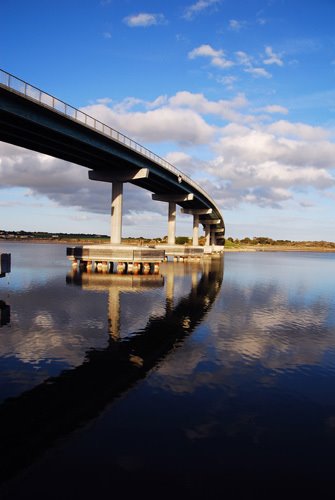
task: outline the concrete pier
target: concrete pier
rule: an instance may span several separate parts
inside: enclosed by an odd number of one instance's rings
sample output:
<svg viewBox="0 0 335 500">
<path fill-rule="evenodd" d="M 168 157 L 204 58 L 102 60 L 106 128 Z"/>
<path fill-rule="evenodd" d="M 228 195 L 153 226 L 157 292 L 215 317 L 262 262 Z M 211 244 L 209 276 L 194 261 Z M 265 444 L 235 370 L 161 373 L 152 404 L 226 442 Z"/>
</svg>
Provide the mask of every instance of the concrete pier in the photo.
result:
<svg viewBox="0 0 335 500">
<path fill-rule="evenodd" d="M 122 235 L 122 215 L 123 193 L 123 183 L 114 181 L 112 185 L 112 191 L 111 214 L 111 244 L 120 244 Z"/>
<path fill-rule="evenodd" d="M 125 245 L 84 245 L 84 246 L 67 247 L 67 256 L 72 262 L 73 267 L 79 269 L 84 269 L 88 271 L 99 271 L 107 273 L 112 273 L 125 274 L 130 273 L 135 275 L 140 274 L 158 273 L 160 264 L 165 261 L 170 260 L 180 262 L 192 260 L 200 260 L 209 256 L 218 256 L 223 253 L 224 247 L 220 245 L 192 246 L 180 245 L 158 245 L 151 247 L 145 247 Z"/>
<path fill-rule="evenodd" d="M 175 244 L 176 221 L 176 202 L 170 201 L 168 207 L 169 205 L 168 214 L 168 244 L 173 245 Z"/>
<path fill-rule="evenodd" d="M 199 242 L 199 216 L 198 214 L 194 214 L 193 217 L 193 246 L 198 246 Z"/>
<path fill-rule="evenodd" d="M 115 272 L 121 274 L 129 273 L 136 274 L 145 274 L 159 271 L 159 264 L 165 260 L 165 254 L 164 249 L 147 247 L 140 247 L 121 245 L 83 245 L 85 246 L 67 247 L 67 256 L 72 262 L 73 267 L 86 269 L 89 271 L 94 271 L 96 270 L 108 273 Z"/>
</svg>

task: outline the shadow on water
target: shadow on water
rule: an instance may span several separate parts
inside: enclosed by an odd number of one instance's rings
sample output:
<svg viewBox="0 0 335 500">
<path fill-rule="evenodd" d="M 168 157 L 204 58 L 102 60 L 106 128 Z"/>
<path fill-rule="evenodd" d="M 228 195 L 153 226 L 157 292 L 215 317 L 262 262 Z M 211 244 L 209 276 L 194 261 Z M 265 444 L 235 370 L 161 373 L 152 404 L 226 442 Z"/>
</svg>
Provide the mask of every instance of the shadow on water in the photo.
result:
<svg viewBox="0 0 335 500">
<path fill-rule="evenodd" d="M 48 379 L 43 383 L 17 397 L 5 400 L 0 406 L 0 482 L 14 475 L 21 469 L 31 463 L 58 439 L 94 419 L 102 410 L 116 398 L 132 387 L 172 351 L 179 347 L 202 320 L 212 305 L 220 289 L 223 278 L 223 261 L 221 260 L 195 265 L 190 292 L 175 301 L 169 285 L 173 282 L 174 265 L 166 265 L 164 278 L 167 282 L 166 302 L 164 312 L 159 316 L 149 317 L 145 328 L 138 332 L 134 332 L 124 340 L 119 337 L 119 307 L 118 294 L 125 289 L 164 285 L 162 276 L 139 277 L 90 274 L 71 274 L 67 276 L 67 283 L 81 287 L 85 290 L 109 290 L 109 317 L 110 333 L 108 345 L 105 349 L 93 349 L 87 352 L 84 363 L 76 368 L 62 372 L 60 376 Z"/>
<path fill-rule="evenodd" d="M 10 306 L 5 302 L 2 300 L 0 300 L 0 327 L 4 326 L 10 323 Z"/>
</svg>

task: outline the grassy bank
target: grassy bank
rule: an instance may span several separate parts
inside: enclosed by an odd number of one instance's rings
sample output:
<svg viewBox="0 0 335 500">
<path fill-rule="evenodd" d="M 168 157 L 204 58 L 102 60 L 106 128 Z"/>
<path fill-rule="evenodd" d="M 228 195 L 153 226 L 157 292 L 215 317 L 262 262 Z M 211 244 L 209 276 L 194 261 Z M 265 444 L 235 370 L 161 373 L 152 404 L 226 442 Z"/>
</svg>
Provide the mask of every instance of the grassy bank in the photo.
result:
<svg viewBox="0 0 335 500">
<path fill-rule="evenodd" d="M 273 240 L 268 243 L 235 241 L 226 240 L 225 247 L 225 251 L 265 251 L 270 252 L 279 251 L 283 252 L 288 251 L 298 251 L 321 252 L 335 252 L 335 243 L 322 241 L 319 242 L 315 241 L 290 241 L 292 242 L 284 241 L 282 242 Z"/>
</svg>

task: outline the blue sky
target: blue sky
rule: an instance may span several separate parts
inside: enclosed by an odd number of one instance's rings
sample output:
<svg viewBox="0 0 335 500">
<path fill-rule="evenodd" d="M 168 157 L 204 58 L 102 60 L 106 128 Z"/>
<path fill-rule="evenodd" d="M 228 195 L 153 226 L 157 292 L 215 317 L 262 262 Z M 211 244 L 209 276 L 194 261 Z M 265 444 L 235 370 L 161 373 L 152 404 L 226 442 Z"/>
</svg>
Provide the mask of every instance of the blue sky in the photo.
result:
<svg viewBox="0 0 335 500">
<path fill-rule="evenodd" d="M 268 236 L 277 239 L 334 241 L 335 129 L 335 4 L 333 0 L 174 0 L 168 2 L 133 0 L 35 0 L 27 1 L 3 0 L 1 4 L 0 67 L 13 74 L 102 120 L 167 159 L 202 185 L 216 201 L 224 214 L 227 237 Z M 110 185 L 88 181 L 87 169 L 0 142 L 0 208 L 2 229 L 70 232 L 109 233 Z M 167 205 L 152 200 L 149 192 L 127 185 L 125 189 L 123 236 L 164 236 L 167 232 Z M 191 235 L 192 221 L 190 216 L 177 214 L 177 235 Z"/>
</svg>

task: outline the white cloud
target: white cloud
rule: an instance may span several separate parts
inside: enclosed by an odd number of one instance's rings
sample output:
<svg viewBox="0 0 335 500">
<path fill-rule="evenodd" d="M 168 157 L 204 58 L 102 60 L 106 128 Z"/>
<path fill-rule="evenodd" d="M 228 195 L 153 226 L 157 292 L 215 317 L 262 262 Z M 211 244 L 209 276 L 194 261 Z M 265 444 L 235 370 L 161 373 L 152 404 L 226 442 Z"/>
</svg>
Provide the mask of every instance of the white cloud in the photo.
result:
<svg viewBox="0 0 335 500">
<path fill-rule="evenodd" d="M 330 131 L 327 130 L 321 127 L 312 126 L 307 124 L 290 122 L 285 120 L 280 120 L 275 122 L 268 126 L 268 131 L 277 135 L 284 136 L 293 137 L 307 141 L 311 142 L 324 140 L 330 137 Z"/>
<path fill-rule="evenodd" d="M 262 108 L 260 109 L 263 111 L 264 111 L 268 113 L 276 113 L 288 115 L 288 109 L 282 106 L 278 105 L 269 105 Z"/>
<path fill-rule="evenodd" d="M 230 100 L 224 100 L 210 101 L 202 94 L 196 94 L 186 91 L 182 91 L 173 96 L 169 100 L 169 104 L 174 108 L 189 108 L 203 115 L 215 115 L 219 116 L 223 119 L 231 121 L 243 121 L 248 120 L 249 117 L 236 111 L 238 109 L 245 108 L 248 103 L 244 95 L 245 94 L 239 94 Z"/>
<path fill-rule="evenodd" d="M 193 157 L 183 151 L 173 151 L 165 155 L 166 160 L 187 175 L 191 177 L 194 173 L 197 167 L 197 160 Z"/>
<path fill-rule="evenodd" d="M 106 104 L 106 105 L 112 102 L 112 99 L 107 97 L 105 98 L 101 98 L 97 99 L 97 102 L 100 104 Z"/>
<path fill-rule="evenodd" d="M 181 91 L 171 96 L 157 96 L 148 101 L 130 97 L 118 103 L 106 99 L 83 110 L 144 145 L 156 143 L 171 152 L 165 155 L 168 161 L 200 183 L 222 207 L 232 207 L 245 203 L 261 206 L 282 207 L 295 201 L 299 204 L 297 192 L 305 191 L 303 202 L 307 201 L 307 190 L 322 191 L 326 197 L 335 184 L 335 145 L 332 141 L 332 131 L 321 127 L 314 127 L 305 123 L 296 123 L 286 120 L 268 121 L 272 119 L 268 114 L 265 120 L 257 114 L 251 116 L 248 101 L 242 93 L 231 99 L 208 99 L 204 94 Z M 34 195 L 43 195 L 59 205 L 76 207 L 79 211 L 107 214 L 110 201 L 110 184 L 88 181 L 87 169 L 0 142 L 0 184 L 2 188 L 19 186 L 27 189 Z M 125 196 L 125 214 L 130 214 L 129 221 L 134 220 L 134 213 L 156 211 L 158 205 L 151 206 L 150 193 L 129 185 L 131 196 Z M 274 104 L 261 108 L 268 113 L 287 113 L 287 108 Z"/>
<path fill-rule="evenodd" d="M 200 56 L 217 57 L 219 57 L 223 55 L 223 51 L 221 50 L 217 50 L 213 49 L 210 45 L 206 44 L 204 44 L 192 50 L 189 54 L 189 59 L 193 59 Z"/>
<path fill-rule="evenodd" d="M 167 96 L 165 95 L 161 95 L 163 96 L 158 96 L 157 98 L 150 102 L 147 102 L 146 104 L 148 109 L 152 109 L 160 107 L 166 104 L 167 100 Z"/>
<path fill-rule="evenodd" d="M 94 107 L 93 111 L 102 119 L 101 113 L 107 113 L 105 121 L 114 121 L 118 128 L 127 127 L 127 136 L 136 137 L 138 141 L 159 142 L 166 140 L 177 142 L 183 147 L 167 156 L 168 160 L 193 178 L 201 178 L 201 184 L 222 207 L 229 203 L 231 207 L 243 203 L 279 208 L 295 199 L 297 190 L 305 189 L 324 190 L 333 188 L 335 184 L 334 167 L 335 145 L 330 140 L 330 132 L 323 128 L 281 120 L 264 125 L 253 116 L 246 114 L 249 103 L 242 93 L 229 100 L 208 100 L 204 94 L 181 91 L 170 97 L 158 98 L 151 101 L 157 103 L 157 108 L 148 111 L 147 105 L 143 102 L 144 111 L 133 112 L 131 108 L 122 113 L 117 113 L 116 109 Z M 212 151 L 212 159 L 206 162 L 198 160 L 183 150 L 185 143 L 189 146 L 204 145 Z M 287 113 L 287 109 L 278 105 L 269 105 L 262 109 L 268 113 Z M 210 116 L 216 116 L 231 123 L 221 128 L 210 124 Z"/>
<path fill-rule="evenodd" d="M 210 165 L 209 172 L 222 180 L 220 184 L 229 185 L 229 189 L 235 194 L 235 198 L 249 203 L 264 204 L 268 199 L 268 204 L 278 203 L 293 197 L 295 188 L 311 187 L 317 190 L 329 189 L 335 186 L 334 166 L 335 144 L 324 141 L 319 141 L 313 144 L 305 140 L 293 140 L 279 134 L 275 135 L 271 126 L 254 128 L 232 124 L 225 127 L 222 131 L 222 136 L 215 146 L 217 157 Z M 299 124 L 296 131 L 299 133 Z"/>
<path fill-rule="evenodd" d="M 156 98 L 152 101 L 147 101 L 140 99 L 132 97 L 127 97 L 120 102 L 115 104 L 113 108 L 116 112 L 121 114 L 135 108 L 143 109 L 152 109 L 163 106 L 167 101 L 167 95 L 161 95 Z M 108 104 L 113 101 L 110 99 L 98 99 L 97 102 L 99 104 Z"/>
<path fill-rule="evenodd" d="M 258 78 L 258 77 L 271 78 L 272 76 L 270 73 L 263 68 L 259 67 L 249 67 L 251 68 L 246 68 L 244 71 L 247 73 L 251 74 L 253 77 Z"/>
<path fill-rule="evenodd" d="M 274 64 L 279 66 L 283 66 L 283 62 L 280 56 L 280 55 L 274 53 L 271 46 L 267 46 L 265 49 L 265 52 L 268 57 L 268 58 L 263 60 L 263 63 L 267 65 L 271 65 Z"/>
<path fill-rule="evenodd" d="M 216 50 L 212 48 L 209 44 L 204 44 L 190 51 L 188 55 L 189 59 L 194 59 L 198 57 L 209 57 L 211 60 L 211 64 L 224 69 L 232 66 L 235 64 L 231 61 L 226 59 L 224 55 L 224 50 Z"/>
<path fill-rule="evenodd" d="M 206 143 L 210 141 L 215 132 L 215 128 L 210 125 L 197 113 L 190 109 L 173 108 L 165 106 L 155 109 L 142 112 L 138 111 L 133 112 L 122 110 L 116 106 L 115 110 L 101 104 L 85 107 L 84 111 L 89 114 L 94 116 L 103 122 L 120 131 L 140 142 L 151 142 L 174 141 L 178 143 L 201 144 Z"/>
<path fill-rule="evenodd" d="M 202 12 L 210 7 L 213 7 L 221 3 L 221 0 L 198 0 L 197 2 L 193 4 L 186 8 L 185 12 L 183 17 L 188 20 L 192 20 L 196 15 Z"/>
<path fill-rule="evenodd" d="M 26 189 L 26 196 L 31 197 L 45 196 L 59 206 L 70 207 L 74 209 L 73 216 L 82 217 L 75 210 L 97 214 L 108 214 L 110 209 L 111 183 L 89 181 L 88 176 L 88 169 L 77 165 L 21 148 L 0 142 L 0 189 L 20 187 Z M 125 215 L 130 211 L 140 211 L 138 207 L 146 207 L 151 195 L 146 191 L 127 184 L 125 188 L 132 196 L 125 195 L 124 210 Z M 157 206 L 151 208 L 156 211 Z M 29 206 L 33 206 L 30 201 Z"/>
<path fill-rule="evenodd" d="M 125 17 L 123 21 L 130 27 L 146 27 L 150 26 L 155 25 L 165 24 L 166 22 L 165 18 L 163 14 L 145 13 L 138 13 L 138 14 Z"/>
<path fill-rule="evenodd" d="M 232 157 L 237 158 L 237 161 L 242 163 L 259 164 L 268 161 L 275 161 L 279 162 L 283 165 L 296 166 L 312 166 L 315 168 L 323 168 L 334 169 L 335 144 L 326 140 L 327 132 L 317 127 L 312 127 L 302 124 L 296 124 L 283 121 L 281 121 L 265 126 L 258 125 L 251 127 L 243 125 L 230 124 L 223 128 L 221 140 L 217 144 L 221 155 L 223 145 L 226 153 L 230 151 Z M 314 141 L 311 140 L 314 134 Z"/>
<path fill-rule="evenodd" d="M 184 164 L 189 163 L 192 161 L 192 157 L 184 152 L 180 151 L 174 151 L 176 152 L 171 152 L 166 155 L 166 157 L 167 161 L 176 166 L 179 168 L 178 165 L 186 165 Z"/>
<path fill-rule="evenodd" d="M 255 63 L 254 58 L 243 51 L 237 51 L 235 54 L 237 58 L 238 64 L 239 64 L 244 67 L 244 71 L 247 73 L 251 74 L 253 77 L 257 78 L 259 77 L 270 78 L 273 76 L 267 71 L 261 67 L 255 67 L 254 65 Z"/>
<path fill-rule="evenodd" d="M 234 84 L 238 79 L 236 76 L 230 75 L 229 76 L 219 77 L 216 79 L 218 83 L 220 83 L 226 86 L 228 90 L 232 90 L 234 88 Z"/>
<path fill-rule="evenodd" d="M 252 66 L 253 60 L 253 58 L 243 51 L 237 51 L 235 54 L 238 60 L 238 63 L 247 67 Z"/>
<path fill-rule="evenodd" d="M 204 44 L 195 48 L 187 54 L 189 59 L 194 59 L 198 57 L 206 57 L 210 59 L 210 64 L 219 68 L 224 69 L 241 66 L 244 68 L 244 72 L 249 74 L 256 78 L 272 78 L 272 74 L 260 65 L 262 64 L 271 65 L 275 64 L 280 66 L 284 65 L 278 54 L 275 54 L 270 46 L 266 47 L 265 50 L 268 58 L 261 61 L 243 51 L 235 51 L 235 61 L 227 58 L 223 49 L 214 49 L 210 44 Z M 236 20 L 233 25 L 237 28 Z"/>
<path fill-rule="evenodd" d="M 133 108 L 138 105 L 141 105 L 145 102 L 140 99 L 135 98 L 131 97 L 126 97 L 126 98 L 121 101 L 121 102 L 116 104 L 114 107 L 115 111 L 119 113 L 123 113 L 128 111 L 128 110 Z"/>
<path fill-rule="evenodd" d="M 233 19 L 232 18 L 229 22 L 229 28 L 231 31 L 240 32 L 242 28 L 246 25 L 246 22 L 244 21 L 240 21 Z"/>
</svg>

